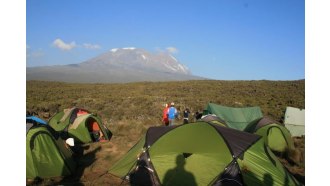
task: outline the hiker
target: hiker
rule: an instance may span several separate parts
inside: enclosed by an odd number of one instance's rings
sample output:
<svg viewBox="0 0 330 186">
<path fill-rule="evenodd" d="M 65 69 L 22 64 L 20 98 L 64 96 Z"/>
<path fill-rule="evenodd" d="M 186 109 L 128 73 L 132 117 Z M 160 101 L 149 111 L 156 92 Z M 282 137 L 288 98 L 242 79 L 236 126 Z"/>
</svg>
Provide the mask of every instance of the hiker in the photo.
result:
<svg viewBox="0 0 330 186">
<path fill-rule="evenodd" d="M 190 111 L 187 107 L 184 111 L 183 116 L 183 124 L 185 124 L 189 123 L 189 117 Z"/>
<path fill-rule="evenodd" d="M 176 108 L 174 106 L 174 102 L 172 102 L 170 108 L 169 108 L 167 113 L 168 115 L 169 122 L 169 126 L 170 126 L 174 125 L 174 121 L 177 116 L 178 113 Z"/>
<path fill-rule="evenodd" d="M 165 107 L 163 110 L 163 116 L 162 121 L 165 126 L 168 126 L 169 124 L 168 115 L 167 115 L 169 107 L 169 106 L 166 102 Z"/>
</svg>

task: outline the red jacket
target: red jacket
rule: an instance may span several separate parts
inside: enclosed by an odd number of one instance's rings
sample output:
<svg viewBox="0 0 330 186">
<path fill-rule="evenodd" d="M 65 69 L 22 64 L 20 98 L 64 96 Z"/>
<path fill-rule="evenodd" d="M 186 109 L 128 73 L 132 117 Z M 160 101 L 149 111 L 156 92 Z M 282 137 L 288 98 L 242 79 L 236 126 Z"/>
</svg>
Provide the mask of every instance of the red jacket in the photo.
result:
<svg viewBox="0 0 330 186">
<path fill-rule="evenodd" d="M 163 121 L 168 121 L 168 115 L 167 115 L 169 107 L 165 107 L 167 108 L 164 108 L 163 113 Z"/>
</svg>

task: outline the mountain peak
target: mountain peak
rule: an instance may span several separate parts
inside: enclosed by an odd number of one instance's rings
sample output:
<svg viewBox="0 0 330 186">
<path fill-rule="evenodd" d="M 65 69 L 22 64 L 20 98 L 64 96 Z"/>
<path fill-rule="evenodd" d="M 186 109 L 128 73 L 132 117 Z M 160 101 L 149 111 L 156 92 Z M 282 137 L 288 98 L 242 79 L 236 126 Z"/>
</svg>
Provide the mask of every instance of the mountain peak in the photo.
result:
<svg viewBox="0 0 330 186">
<path fill-rule="evenodd" d="M 63 65 L 48 67 L 43 67 L 27 68 L 27 80 L 46 80 L 72 82 L 125 82 L 148 81 L 161 81 L 203 79 L 203 77 L 193 76 L 187 67 L 179 62 L 176 58 L 169 53 L 163 52 L 149 52 L 141 48 L 129 47 L 123 48 L 114 48 L 98 56 L 78 64 L 72 65 Z"/>
<path fill-rule="evenodd" d="M 124 48 L 114 48 L 109 51 L 94 58 L 84 62 L 83 65 L 88 64 L 98 65 L 102 65 L 103 67 L 107 66 L 110 68 L 115 66 L 116 68 L 120 67 L 124 68 L 141 69 L 151 71 L 163 72 L 170 73 L 186 74 L 191 74 L 190 70 L 184 65 L 179 62 L 174 56 L 169 53 L 163 52 L 156 52 L 152 53 L 147 51 L 143 49 L 132 47 L 126 47 Z"/>
</svg>

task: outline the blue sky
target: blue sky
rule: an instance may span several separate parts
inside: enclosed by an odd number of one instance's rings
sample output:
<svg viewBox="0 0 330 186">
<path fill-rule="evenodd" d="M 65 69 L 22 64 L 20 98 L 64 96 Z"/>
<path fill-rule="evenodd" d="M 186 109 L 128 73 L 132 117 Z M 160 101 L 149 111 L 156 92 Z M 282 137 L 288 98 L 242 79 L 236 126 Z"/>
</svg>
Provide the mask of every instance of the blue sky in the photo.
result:
<svg viewBox="0 0 330 186">
<path fill-rule="evenodd" d="M 208 0 L 180 1 L 168 0 L 164 1 L 142 0 L 96 0 L 92 1 L 84 0 L 47 0 L 26 0 L 26 34 L 27 66 L 41 66 L 69 64 L 82 62 L 108 51 L 113 48 L 130 47 L 143 48 L 151 52 L 164 51 L 170 49 L 179 62 L 185 65 L 191 70 L 192 74 L 219 80 L 296 80 L 305 78 L 305 0 Z"/>
</svg>

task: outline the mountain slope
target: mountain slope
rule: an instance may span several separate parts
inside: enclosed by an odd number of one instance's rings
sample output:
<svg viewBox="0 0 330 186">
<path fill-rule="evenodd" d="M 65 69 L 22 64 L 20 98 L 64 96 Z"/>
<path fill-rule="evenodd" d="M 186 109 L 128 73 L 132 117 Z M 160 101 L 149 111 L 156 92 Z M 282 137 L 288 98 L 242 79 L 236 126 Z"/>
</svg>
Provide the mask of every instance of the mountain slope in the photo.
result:
<svg viewBox="0 0 330 186">
<path fill-rule="evenodd" d="M 151 53 L 142 49 L 132 48 L 123 48 L 119 49 L 113 49 L 96 57 L 78 64 L 52 66 L 36 67 L 27 67 L 27 80 L 33 80 L 56 81 L 82 83 L 119 83 L 145 81 L 171 81 L 190 80 L 207 79 L 192 75 L 189 69 L 180 63 L 171 55 L 167 53 Z"/>
</svg>

